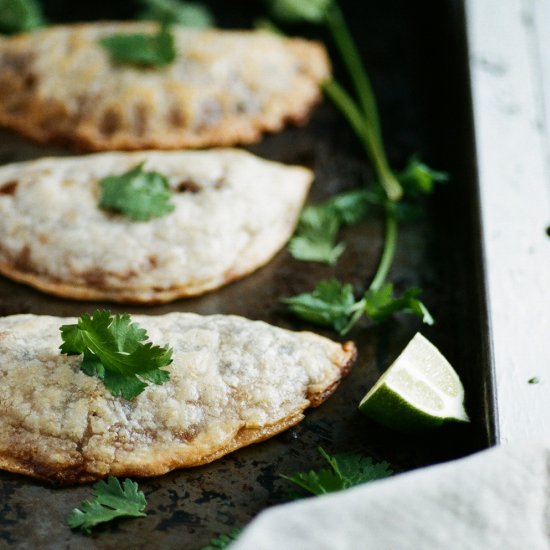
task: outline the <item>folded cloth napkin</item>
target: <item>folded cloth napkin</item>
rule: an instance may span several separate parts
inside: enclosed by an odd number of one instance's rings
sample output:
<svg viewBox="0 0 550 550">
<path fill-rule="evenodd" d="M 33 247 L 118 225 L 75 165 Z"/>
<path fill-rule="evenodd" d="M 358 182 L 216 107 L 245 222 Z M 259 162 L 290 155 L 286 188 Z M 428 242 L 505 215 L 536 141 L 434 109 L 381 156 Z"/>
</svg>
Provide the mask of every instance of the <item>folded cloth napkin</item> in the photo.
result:
<svg viewBox="0 0 550 550">
<path fill-rule="evenodd" d="M 306 499 L 266 510 L 257 517 L 232 546 L 230 550 L 348 550 L 363 549 L 388 550 L 493 550 L 550 549 L 550 446 L 531 445 L 501 446 L 456 461 L 422 469 L 326 496 Z"/>
</svg>

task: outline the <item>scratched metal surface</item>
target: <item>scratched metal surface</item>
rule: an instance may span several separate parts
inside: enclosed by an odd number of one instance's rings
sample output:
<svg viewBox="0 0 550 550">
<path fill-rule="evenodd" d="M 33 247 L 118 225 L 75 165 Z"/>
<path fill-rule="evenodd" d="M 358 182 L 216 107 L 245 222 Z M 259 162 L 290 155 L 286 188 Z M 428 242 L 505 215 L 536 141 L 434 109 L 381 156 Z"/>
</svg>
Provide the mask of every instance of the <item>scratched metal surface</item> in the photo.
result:
<svg viewBox="0 0 550 550">
<path fill-rule="evenodd" d="M 325 404 L 309 413 L 300 425 L 266 442 L 242 449 L 209 465 L 139 482 L 148 499 L 147 518 L 117 522 L 97 529 L 90 538 L 71 532 L 64 523 L 68 512 L 89 496 L 89 486 L 57 489 L 20 476 L 0 472 L 0 548 L 200 548 L 216 535 L 246 524 L 259 510 L 288 500 L 293 487 L 279 476 L 323 465 L 316 448 L 321 445 L 329 452 L 358 451 L 389 462 L 399 472 L 469 454 L 492 444 L 497 437 L 483 278 L 483 262 L 480 250 L 477 196 L 461 3 L 427 2 L 410 7 L 406 1 L 394 1 L 361 9 L 368 10 L 361 18 L 355 3 L 344 4 L 374 79 L 379 99 L 391 163 L 402 165 L 411 152 L 417 151 L 433 165 L 450 171 L 453 181 L 425 203 L 425 217 L 401 226 L 397 256 L 390 276 L 399 290 L 417 284 L 438 323 L 432 328 L 422 327 L 417 319 L 401 316 L 380 326 L 362 325 L 349 335 L 358 344 L 359 358 L 348 378 Z M 287 316 L 278 298 L 310 289 L 321 278 L 336 276 L 363 290 L 374 270 L 382 244 L 382 224 L 374 218 L 342 233 L 348 248 L 336 267 L 297 263 L 283 250 L 269 265 L 244 280 L 203 297 L 150 308 L 74 302 L 51 297 L 0 277 L 0 315 L 28 312 L 39 314 L 78 315 L 104 305 L 113 310 L 159 314 L 171 311 L 237 314 L 292 329 L 311 328 Z M 472 425 L 446 428 L 424 436 L 400 436 L 371 423 L 357 412 L 356 404 L 418 328 L 437 343 L 457 369 L 465 384 Z M 353 135 L 327 102 L 317 109 L 308 125 L 268 137 L 250 150 L 267 158 L 304 164 L 315 169 L 317 179 L 310 198 L 314 202 L 341 190 L 356 187 L 372 177 Z M 37 146 L 6 132 L 0 134 L 0 163 L 68 152 Z M 237 3 L 242 10 L 222 21 L 240 25 L 252 16 L 245 3 Z"/>
</svg>

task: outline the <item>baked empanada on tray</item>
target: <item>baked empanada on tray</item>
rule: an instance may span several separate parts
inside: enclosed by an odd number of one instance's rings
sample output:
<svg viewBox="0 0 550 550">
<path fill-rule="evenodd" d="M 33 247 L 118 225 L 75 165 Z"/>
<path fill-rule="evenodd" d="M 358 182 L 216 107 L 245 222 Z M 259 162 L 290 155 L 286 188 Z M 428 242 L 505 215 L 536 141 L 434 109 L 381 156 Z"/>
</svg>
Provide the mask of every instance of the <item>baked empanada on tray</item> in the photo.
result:
<svg viewBox="0 0 550 550">
<path fill-rule="evenodd" d="M 54 295 L 75 299 L 143 303 L 162 303 L 181 297 L 201 294 L 244 276 L 268 262 L 287 241 L 293 232 L 313 176 L 309 169 L 263 160 L 239 149 L 182 152 L 101 153 L 82 157 L 51 158 L 0 166 L 0 273 Z M 100 207 L 100 181 L 109 176 L 123 174 L 141 164 L 146 171 L 158 172 L 168 180 L 173 212 L 145 221 L 136 221 L 123 214 Z"/>
<path fill-rule="evenodd" d="M 187 313 L 173 313 L 161 316 L 135 316 L 131 319 L 145 329 L 153 342 L 171 346 L 173 362 L 166 368 L 171 378 L 161 385 L 151 384 L 133 400 L 113 396 L 99 378 L 87 375 L 80 370 L 81 356 L 61 355 L 59 348 L 61 343 L 60 326 L 76 322 L 74 318 L 27 315 L 16 315 L 0 319 L 0 468 L 63 484 L 85 482 L 108 476 L 150 476 L 163 474 L 173 469 L 205 464 L 243 446 L 266 439 L 298 423 L 307 407 L 319 405 L 333 392 L 355 358 L 355 345 L 351 342 L 340 344 L 309 332 L 297 333 L 240 317 L 223 315 L 203 316 Z"/>
<path fill-rule="evenodd" d="M 100 42 L 103 38 L 116 34 L 155 33 L 158 27 L 154 23 L 132 22 L 103 22 L 52 27 L 9 38 L 0 38 L 0 123 L 38 141 L 66 144 L 85 150 L 116 150 L 194 148 L 251 143 L 259 140 L 263 131 L 280 131 L 286 122 L 305 122 L 313 105 L 321 98 L 320 83 L 329 77 L 330 67 L 326 51 L 320 43 L 296 38 L 287 38 L 260 31 L 197 30 L 176 26 L 171 29 L 175 39 L 176 58 L 172 63 L 154 68 L 114 62 Z"/>
</svg>

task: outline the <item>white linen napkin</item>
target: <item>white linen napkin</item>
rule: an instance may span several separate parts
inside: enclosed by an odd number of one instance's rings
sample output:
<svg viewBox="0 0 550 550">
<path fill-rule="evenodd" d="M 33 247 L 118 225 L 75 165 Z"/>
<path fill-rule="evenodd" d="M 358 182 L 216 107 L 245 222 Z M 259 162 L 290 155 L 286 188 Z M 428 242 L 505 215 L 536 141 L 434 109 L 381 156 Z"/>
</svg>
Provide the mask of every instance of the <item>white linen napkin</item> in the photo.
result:
<svg viewBox="0 0 550 550">
<path fill-rule="evenodd" d="M 259 515 L 232 546 L 231 550 L 447 550 L 546 550 L 550 548 L 550 446 L 530 444 L 495 448 L 455 461 L 418 470 L 325 496 L 306 499 L 268 509 Z"/>
</svg>

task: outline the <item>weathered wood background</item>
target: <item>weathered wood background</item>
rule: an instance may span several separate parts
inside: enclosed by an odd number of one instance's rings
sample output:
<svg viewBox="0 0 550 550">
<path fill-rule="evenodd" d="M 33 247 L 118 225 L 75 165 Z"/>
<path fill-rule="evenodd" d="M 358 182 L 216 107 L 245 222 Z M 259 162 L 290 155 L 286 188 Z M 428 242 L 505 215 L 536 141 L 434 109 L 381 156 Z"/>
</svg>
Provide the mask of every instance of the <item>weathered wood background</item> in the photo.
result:
<svg viewBox="0 0 550 550">
<path fill-rule="evenodd" d="M 547 436 L 550 430 L 550 237 L 546 234 L 550 219 L 550 2 L 546 0 L 467 0 L 474 105 L 485 245 L 500 419 L 501 439 L 502 443 Z M 540 384 L 528 384 L 531 377 L 539 377 Z"/>
</svg>

